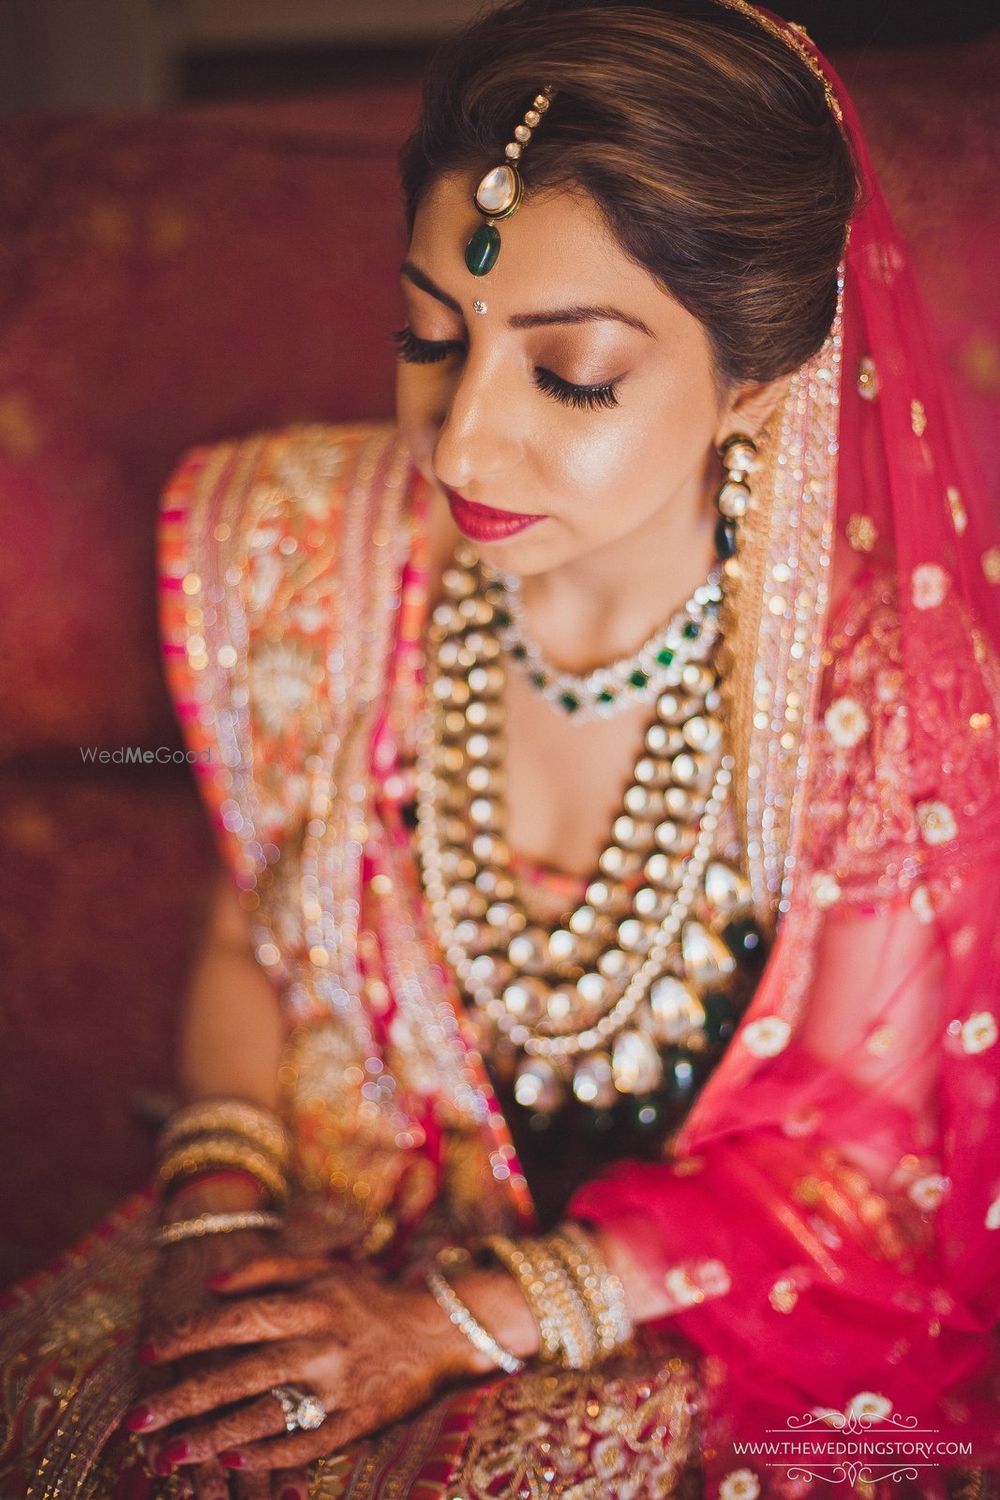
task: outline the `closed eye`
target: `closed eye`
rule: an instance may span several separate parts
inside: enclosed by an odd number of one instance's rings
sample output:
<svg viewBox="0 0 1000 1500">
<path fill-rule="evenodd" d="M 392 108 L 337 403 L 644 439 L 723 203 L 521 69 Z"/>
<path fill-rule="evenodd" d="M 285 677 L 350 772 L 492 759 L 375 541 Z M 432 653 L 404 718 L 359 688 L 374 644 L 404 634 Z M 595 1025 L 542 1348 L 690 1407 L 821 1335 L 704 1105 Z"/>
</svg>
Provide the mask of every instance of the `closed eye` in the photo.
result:
<svg viewBox="0 0 1000 1500">
<path fill-rule="evenodd" d="M 408 363 L 427 364 L 443 361 L 452 353 L 463 351 L 464 345 L 458 340 L 425 340 L 415 335 L 408 326 L 391 334 L 396 345 L 399 358 Z"/>
<path fill-rule="evenodd" d="M 544 367 L 535 367 L 533 377 L 535 385 L 544 393 L 563 404 L 580 409 L 608 409 L 618 406 L 615 382 L 587 385 L 574 384 L 563 379 Z M 455 353 L 464 353 L 465 345 L 459 340 L 428 340 L 418 337 L 408 326 L 393 333 L 392 338 L 397 347 L 398 357 L 405 362 L 415 364 L 430 364 L 443 361 Z"/>
<path fill-rule="evenodd" d="M 536 385 L 547 394 L 567 405 L 584 409 L 608 409 L 618 405 L 615 382 L 592 385 L 578 385 L 564 380 L 545 368 L 535 367 L 534 378 Z"/>
</svg>

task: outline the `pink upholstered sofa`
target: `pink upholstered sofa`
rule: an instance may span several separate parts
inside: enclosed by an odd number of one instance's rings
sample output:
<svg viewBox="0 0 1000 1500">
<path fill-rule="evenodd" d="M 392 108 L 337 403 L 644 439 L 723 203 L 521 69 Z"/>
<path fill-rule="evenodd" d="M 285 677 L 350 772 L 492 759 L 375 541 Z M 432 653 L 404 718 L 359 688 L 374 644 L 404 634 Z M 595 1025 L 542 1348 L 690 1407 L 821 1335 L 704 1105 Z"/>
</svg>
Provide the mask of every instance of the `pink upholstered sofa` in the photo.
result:
<svg viewBox="0 0 1000 1500">
<path fill-rule="evenodd" d="M 0 126 L 0 931 L 0 1282 L 31 1268 L 67 1243 L 149 1172 L 151 1135 L 146 1119 L 170 1089 L 172 1036 L 215 855 L 186 767 L 170 759 L 180 745 L 160 673 L 154 616 L 153 533 L 157 494 L 178 454 L 190 445 L 296 419 L 338 420 L 389 414 L 393 373 L 388 334 L 399 321 L 395 280 L 403 244 L 393 156 L 414 110 L 414 90 L 398 88 L 307 102 L 123 118 L 9 117 Z M 1000 39 L 953 51 L 842 58 L 935 310 L 977 446 L 994 476 L 1000 433 L 1000 287 L 996 273 L 1000 215 L 992 169 L 1000 146 Z M 129 746 L 160 751 L 161 765 L 127 764 Z"/>
</svg>

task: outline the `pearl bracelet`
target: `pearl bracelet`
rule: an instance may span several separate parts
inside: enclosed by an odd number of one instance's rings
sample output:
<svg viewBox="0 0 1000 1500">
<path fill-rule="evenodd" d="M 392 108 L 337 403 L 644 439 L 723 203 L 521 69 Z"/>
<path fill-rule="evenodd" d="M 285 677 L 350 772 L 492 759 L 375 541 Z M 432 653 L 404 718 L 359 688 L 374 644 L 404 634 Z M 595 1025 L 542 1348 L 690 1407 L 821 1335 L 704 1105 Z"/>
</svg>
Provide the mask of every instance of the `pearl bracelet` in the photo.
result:
<svg viewBox="0 0 1000 1500">
<path fill-rule="evenodd" d="M 500 1344 L 479 1322 L 440 1272 L 433 1270 L 426 1273 L 425 1282 L 438 1304 L 453 1323 L 476 1349 L 508 1374 L 516 1374 L 524 1368 L 524 1362 Z"/>
<path fill-rule="evenodd" d="M 276 1213 L 260 1210 L 244 1210 L 231 1212 L 204 1213 L 194 1218 L 178 1220 L 161 1227 L 154 1236 L 154 1244 L 158 1246 L 172 1245 L 189 1239 L 253 1229 L 277 1230 L 283 1226 L 283 1218 Z"/>
</svg>

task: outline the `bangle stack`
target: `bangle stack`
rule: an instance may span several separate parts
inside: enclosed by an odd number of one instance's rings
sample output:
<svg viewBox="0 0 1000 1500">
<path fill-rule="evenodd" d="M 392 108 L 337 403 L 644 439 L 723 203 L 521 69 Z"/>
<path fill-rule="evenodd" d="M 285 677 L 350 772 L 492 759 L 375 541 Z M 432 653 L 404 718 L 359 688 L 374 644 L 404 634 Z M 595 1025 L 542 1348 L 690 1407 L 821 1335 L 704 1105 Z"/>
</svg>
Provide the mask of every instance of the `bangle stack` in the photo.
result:
<svg viewBox="0 0 1000 1500">
<path fill-rule="evenodd" d="M 585 1234 L 575 1226 L 569 1225 L 545 1236 L 516 1242 L 502 1235 L 487 1237 L 484 1247 L 511 1273 L 524 1294 L 538 1327 L 541 1359 L 567 1368 L 586 1369 L 611 1355 L 631 1338 L 632 1328 L 620 1279 L 611 1272 Z"/>
<path fill-rule="evenodd" d="M 288 1194 L 288 1170 L 291 1154 L 290 1139 L 281 1121 L 272 1112 L 244 1101 L 223 1099 L 198 1102 L 178 1111 L 167 1123 L 159 1140 L 159 1183 L 163 1193 L 198 1176 L 223 1170 L 236 1170 L 249 1176 L 263 1188 L 273 1206 L 283 1204 Z"/>
</svg>

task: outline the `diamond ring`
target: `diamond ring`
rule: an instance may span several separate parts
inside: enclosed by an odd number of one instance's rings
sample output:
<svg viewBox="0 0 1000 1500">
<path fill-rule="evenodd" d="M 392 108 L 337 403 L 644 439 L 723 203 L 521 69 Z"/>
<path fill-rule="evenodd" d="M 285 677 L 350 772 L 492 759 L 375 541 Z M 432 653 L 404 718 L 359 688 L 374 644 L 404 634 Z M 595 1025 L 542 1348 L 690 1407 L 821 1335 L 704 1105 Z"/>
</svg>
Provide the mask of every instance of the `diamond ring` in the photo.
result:
<svg viewBox="0 0 1000 1500">
<path fill-rule="evenodd" d="M 271 1388 L 270 1394 L 277 1400 L 282 1409 L 286 1431 L 290 1433 L 299 1430 L 309 1431 L 318 1429 L 327 1418 L 327 1410 L 320 1398 L 310 1393 L 288 1385 L 281 1385 Z"/>
</svg>

